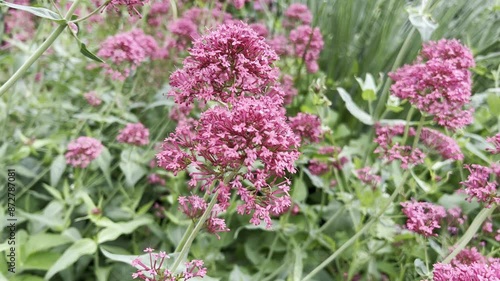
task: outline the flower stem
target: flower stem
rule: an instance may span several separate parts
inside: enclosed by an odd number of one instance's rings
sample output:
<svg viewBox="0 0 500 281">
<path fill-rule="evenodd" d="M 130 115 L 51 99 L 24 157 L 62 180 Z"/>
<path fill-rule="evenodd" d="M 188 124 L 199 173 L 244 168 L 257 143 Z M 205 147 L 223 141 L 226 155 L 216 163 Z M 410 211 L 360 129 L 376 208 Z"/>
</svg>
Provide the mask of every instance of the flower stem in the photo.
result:
<svg viewBox="0 0 500 281">
<path fill-rule="evenodd" d="M 0 97 L 16 83 L 39 57 L 48 49 L 59 36 L 63 32 L 67 25 L 66 23 L 61 23 L 49 36 L 22 65 L 0 88 Z M 66 21 L 71 18 L 80 0 L 75 0 L 69 9 L 65 17 Z"/>
<path fill-rule="evenodd" d="M 218 192 L 215 192 L 207 208 L 203 214 L 198 221 L 196 225 L 192 231 L 190 233 L 180 253 L 175 262 L 170 270 L 174 272 L 184 257 L 189 251 L 191 245 L 199 231 L 200 231 L 206 220 L 209 216 L 211 212 L 217 201 L 217 198 Z M 190 232 L 185 232 L 188 233 Z"/>
<path fill-rule="evenodd" d="M 488 208 L 483 208 L 481 211 L 476 217 L 462 237 L 456 245 L 454 249 L 443 261 L 444 264 L 450 263 L 453 258 L 465 248 L 465 247 L 477 232 L 479 228 L 483 223 L 493 212 L 496 209 L 497 205 L 493 205 Z"/>
<path fill-rule="evenodd" d="M 329 264 L 350 246 L 357 241 L 358 238 L 369 230 L 372 225 L 383 215 L 397 196 L 402 190 L 405 183 L 410 173 L 410 170 L 406 170 L 400 183 L 396 188 L 390 197 L 386 205 L 373 217 L 353 236 L 339 248 L 323 262 L 314 269 L 307 275 L 301 281 L 306 281 L 311 279 L 315 275 L 318 273 L 325 267 Z"/>
</svg>

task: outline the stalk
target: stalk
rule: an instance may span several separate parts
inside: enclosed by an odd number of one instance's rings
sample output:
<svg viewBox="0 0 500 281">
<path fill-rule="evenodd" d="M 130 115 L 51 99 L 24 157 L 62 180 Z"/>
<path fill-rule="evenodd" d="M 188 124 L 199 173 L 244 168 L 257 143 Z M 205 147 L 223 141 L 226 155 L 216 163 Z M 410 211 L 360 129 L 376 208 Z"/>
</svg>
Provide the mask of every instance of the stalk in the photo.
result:
<svg viewBox="0 0 500 281">
<path fill-rule="evenodd" d="M 465 247 L 477 232 L 479 228 L 483 223 L 493 212 L 496 209 L 497 205 L 495 204 L 487 208 L 483 208 L 480 213 L 476 216 L 474 220 L 462 237 L 459 241 L 455 248 L 442 262 L 446 264 L 450 263 L 453 258 L 465 248 Z"/>
</svg>

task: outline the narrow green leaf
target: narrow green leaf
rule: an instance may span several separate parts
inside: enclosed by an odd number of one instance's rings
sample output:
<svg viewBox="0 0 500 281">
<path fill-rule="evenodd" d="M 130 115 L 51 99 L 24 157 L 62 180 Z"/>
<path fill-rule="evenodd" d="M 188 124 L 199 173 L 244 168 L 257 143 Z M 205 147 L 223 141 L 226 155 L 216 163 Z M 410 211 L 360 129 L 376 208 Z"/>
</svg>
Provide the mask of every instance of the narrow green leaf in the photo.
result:
<svg viewBox="0 0 500 281">
<path fill-rule="evenodd" d="M 345 103 L 347 108 L 349 112 L 361 122 L 367 125 L 373 125 L 374 123 L 373 118 L 367 113 L 358 107 L 354 102 L 349 94 L 344 89 L 339 87 L 337 90 L 339 92 L 340 96 Z"/>
<path fill-rule="evenodd" d="M 59 191 L 53 187 L 48 185 L 44 183 L 43 182 L 43 186 L 53 197 L 53 198 L 57 199 L 61 201 L 63 201 L 62 195 L 61 195 L 60 191 Z"/>
<path fill-rule="evenodd" d="M 48 271 L 45 276 L 45 279 L 48 280 L 52 278 L 55 274 L 65 269 L 73 264 L 77 261 L 83 256 L 93 254 L 97 250 L 97 246 L 95 242 L 88 238 L 84 238 L 86 239 L 79 240 L 69 247 L 57 261 Z"/>
<path fill-rule="evenodd" d="M 412 171 L 411 172 L 411 173 L 413 177 L 417 183 L 420 188 L 422 188 L 423 191 L 427 193 L 430 192 L 431 188 L 426 182 L 422 180 Z"/>
<path fill-rule="evenodd" d="M 114 241 L 120 236 L 124 234 L 129 234 L 139 227 L 153 222 L 150 217 L 139 217 L 129 222 L 121 223 L 115 223 L 114 226 L 109 227 L 105 228 L 99 232 L 97 236 L 97 240 L 99 244 L 109 241 Z"/>
<path fill-rule="evenodd" d="M 490 110 L 490 113 L 494 116 L 500 116 L 500 96 L 497 95 L 493 93 L 492 93 L 488 95 L 487 100 L 488 105 Z"/>
<path fill-rule="evenodd" d="M 249 281 L 253 280 L 251 276 L 245 273 L 241 270 L 239 266 L 235 265 L 229 276 L 229 280 L 240 281 Z"/>
<path fill-rule="evenodd" d="M 126 183 L 128 187 L 133 187 L 146 173 L 146 169 L 145 171 L 144 167 L 136 163 L 131 160 L 125 160 L 123 158 L 119 165 L 122 171 L 125 176 Z"/>
<path fill-rule="evenodd" d="M 66 163 L 64 155 L 57 155 L 59 156 L 55 157 L 51 165 L 50 170 L 50 185 L 53 187 L 57 186 L 57 184 L 59 181 L 66 167 Z"/>
<path fill-rule="evenodd" d="M 72 241 L 69 237 L 58 234 L 44 233 L 37 233 L 39 234 L 31 235 L 25 245 L 26 252 L 25 254 L 29 256 L 33 253 L 39 252 L 45 250 L 51 249 L 58 246 L 66 244 L 72 242 Z"/>
<path fill-rule="evenodd" d="M 96 55 L 90 51 L 89 51 L 84 43 L 80 42 L 79 41 L 80 45 L 80 52 L 85 56 L 95 61 L 99 62 L 104 63 L 104 61 Z"/>
<path fill-rule="evenodd" d="M 302 279 L 303 265 L 302 258 L 303 260 L 302 249 L 297 244 L 296 247 L 294 249 L 294 254 L 295 258 L 293 272 L 293 280 L 295 281 L 299 281 Z"/>
<path fill-rule="evenodd" d="M 60 23 L 65 21 L 63 18 L 56 13 L 52 11 L 45 8 L 34 7 L 30 6 L 20 5 L 3 1 L 4 0 L 0 0 L 0 5 L 3 5 L 8 7 L 11 8 L 28 12 L 36 16 L 44 18 L 55 21 Z"/>
</svg>

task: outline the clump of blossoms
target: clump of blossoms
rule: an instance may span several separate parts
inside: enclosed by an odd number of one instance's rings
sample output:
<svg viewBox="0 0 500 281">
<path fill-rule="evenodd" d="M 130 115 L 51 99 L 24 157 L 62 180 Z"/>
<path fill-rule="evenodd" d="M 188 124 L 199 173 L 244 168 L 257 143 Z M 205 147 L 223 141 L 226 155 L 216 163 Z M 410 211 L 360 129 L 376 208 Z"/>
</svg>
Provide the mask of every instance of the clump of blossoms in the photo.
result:
<svg viewBox="0 0 500 281">
<path fill-rule="evenodd" d="M 119 7 L 125 6 L 127 9 L 130 15 L 132 16 L 136 15 L 142 18 L 141 14 L 139 13 L 138 8 L 144 6 L 144 4 L 148 2 L 147 0 L 108 0 L 106 7 L 110 7 L 117 11 L 119 11 Z"/>
<path fill-rule="evenodd" d="M 214 106 L 201 113 L 199 121 L 181 123 L 173 133 L 164 142 L 162 151 L 157 154 L 158 165 L 170 171 L 177 173 L 189 167 L 190 187 L 200 186 L 203 191 L 216 194 L 220 211 L 226 210 L 229 206 L 230 192 L 234 190 L 243 203 L 236 208 L 239 214 L 253 214 L 250 222 L 257 225 L 264 221 L 269 228 L 272 224 L 270 214 L 282 214 L 292 203 L 289 195 L 290 183 L 288 179 L 281 180 L 286 174 L 295 172 L 294 161 L 298 159 L 299 140 L 287 123 L 279 90 L 269 91 L 268 87 L 275 87 L 278 76 L 277 70 L 272 64 L 277 58 L 276 53 L 245 23 L 223 24 L 208 34 L 197 39 L 190 51 L 190 56 L 184 60 L 184 67 L 171 75 L 171 84 L 177 88 L 171 93 L 179 104 L 191 104 L 195 99 L 203 101 L 218 101 L 219 105 Z M 215 232 L 226 229 L 221 220 L 217 220 L 215 216 L 219 211 L 212 210 L 211 218 L 207 223 L 207 228 Z"/>
<path fill-rule="evenodd" d="M 102 151 L 103 147 L 100 141 L 96 139 L 89 137 L 82 136 L 72 141 L 68 144 L 67 151 L 65 155 L 66 163 L 74 167 L 78 167 L 83 168 L 87 167 L 91 161 L 98 157 Z"/>
<path fill-rule="evenodd" d="M 425 202 L 407 201 L 409 202 L 402 202 L 401 205 L 403 207 L 402 212 L 407 216 L 406 228 L 411 231 L 418 233 L 427 237 L 432 236 L 438 236 L 433 230 L 441 228 L 440 220 L 446 217 L 446 211 L 444 207 L 436 205 L 431 203 Z"/>
<path fill-rule="evenodd" d="M 491 281 L 496 280 L 500 280 L 500 259 L 496 258 L 486 258 L 479 253 L 476 248 L 462 250 L 449 264 L 438 263 L 434 264 L 433 277 L 433 281 L 453 281 L 476 280 L 486 280 Z"/>
<path fill-rule="evenodd" d="M 400 160 L 402 168 L 407 169 L 408 167 L 423 163 L 424 158 L 426 156 L 421 149 L 407 145 L 403 145 L 394 140 L 396 137 L 404 135 L 405 125 L 384 126 L 377 124 L 375 128 L 376 130 L 376 138 L 373 140 L 379 145 L 375 151 L 375 153 L 381 154 L 383 158 L 390 162 L 396 160 Z M 463 155 L 457 142 L 453 139 L 445 135 L 438 131 L 423 127 L 419 136 L 419 143 L 423 144 L 428 149 L 433 150 L 439 154 L 444 159 L 459 160 L 463 160 Z M 408 130 L 408 136 L 415 137 L 416 133 L 415 129 L 411 127 Z"/>
<path fill-rule="evenodd" d="M 439 41 L 426 43 L 415 63 L 411 65 L 406 65 L 389 75 L 395 82 L 391 87 L 391 93 L 401 99 L 406 99 L 423 113 L 434 116 L 434 121 L 438 124 L 452 130 L 464 127 L 473 121 L 472 110 L 464 107 L 470 102 L 471 94 L 471 75 L 468 69 L 475 65 L 471 51 L 457 40 L 443 39 Z"/>
<path fill-rule="evenodd" d="M 277 182 L 278 178 L 284 177 L 286 172 L 295 173 L 294 161 L 298 159 L 299 153 L 296 149 L 299 145 L 298 139 L 286 122 L 284 113 L 277 105 L 273 105 L 273 99 L 266 97 L 246 97 L 234 102 L 231 109 L 224 106 L 217 106 L 203 112 L 195 128 L 191 128 L 194 133 L 188 140 L 185 133 L 186 128 L 182 127 L 165 140 L 162 153 L 157 154 L 158 165 L 175 173 L 191 165 L 194 171 L 190 173 L 191 178 L 190 185 L 194 186 L 200 182 L 203 186 L 207 186 L 217 179 L 221 180 L 228 174 L 233 173 L 238 175 L 229 182 L 229 188 L 235 190 L 245 204 L 238 206 L 238 212 L 248 214 L 254 210 L 252 222 L 256 224 L 262 219 L 270 226 L 269 212 L 281 213 L 290 204 L 288 180 Z M 222 206 L 227 207 L 230 189 L 222 187 L 219 191 L 219 201 Z M 243 185 L 242 180 L 252 183 L 248 186 Z M 267 179 L 271 179 L 271 183 L 266 183 Z"/>
<path fill-rule="evenodd" d="M 294 3 L 289 6 L 285 12 L 285 18 L 283 21 L 283 25 L 286 27 L 293 27 L 297 25 L 297 24 L 302 25 L 309 25 L 312 21 L 312 14 L 306 5 L 299 3 Z"/>
<path fill-rule="evenodd" d="M 302 25 L 294 29 L 290 32 L 289 39 L 292 45 L 292 55 L 293 55 L 304 60 L 308 72 L 313 73 L 317 72 L 319 68 L 317 61 L 319 59 L 319 55 L 324 45 L 323 39 L 319 28 L 312 28 L 307 25 Z"/>
<path fill-rule="evenodd" d="M 84 97 L 88 103 L 90 105 L 94 107 L 95 107 L 99 106 L 102 102 L 102 100 L 97 96 L 96 92 L 92 91 L 87 93 L 86 94 L 85 92 Z"/>
<path fill-rule="evenodd" d="M 121 130 L 116 138 L 118 142 L 130 144 L 138 146 L 143 146 L 149 144 L 149 130 L 141 123 L 128 123 L 125 128 Z"/>
<path fill-rule="evenodd" d="M 376 132 L 376 138 L 373 140 L 379 145 L 374 152 L 377 153 L 382 154 L 382 158 L 390 162 L 397 160 L 401 160 L 401 167 L 404 169 L 408 169 L 408 167 L 423 163 L 425 155 L 419 148 L 412 148 L 412 146 L 402 145 L 398 142 L 393 142 L 394 137 L 404 134 L 405 129 L 404 125 L 384 126 L 377 124 L 375 128 Z M 415 133 L 413 128 L 409 128 L 409 135 L 414 135 Z"/>
<path fill-rule="evenodd" d="M 13 40 L 23 42 L 33 37 L 35 30 L 35 25 L 34 16 L 30 13 L 21 10 L 15 9 L 8 9 L 6 13 L 3 21 L 5 34 L 9 35 Z M 29 6 L 31 2 L 28 0 L 15 0 L 9 1 L 15 4 Z M 5 47 L 9 47 L 9 44 L 5 42 Z"/>
<path fill-rule="evenodd" d="M 276 54 L 265 42 L 266 41 L 244 23 L 221 25 L 210 33 L 195 40 L 193 46 L 189 51 L 189 56 L 183 61 L 184 67 L 174 72 L 170 77 L 170 82 L 174 89 L 168 94 L 174 97 L 177 103 L 191 104 L 194 98 L 207 101 L 212 100 L 226 103 L 236 101 L 240 96 L 253 95 L 264 95 L 266 87 L 275 82 L 278 76 L 278 69 L 271 64 L 279 58 Z"/>
<path fill-rule="evenodd" d="M 320 141 L 322 136 L 321 121 L 319 117 L 315 115 L 306 113 L 298 113 L 297 116 L 289 118 L 289 122 L 290 126 L 296 135 L 300 137 L 302 143 L 316 143 Z"/>
<path fill-rule="evenodd" d="M 189 262 L 186 262 L 184 271 L 180 273 L 171 272 L 168 268 L 163 269 L 162 267 L 166 259 L 170 258 L 165 252 L 161 251 L 158 253 L 154 253 L 154 249 L 150 248 L 147 248 L 143 251 L 149 254 L 149 265 L 143 262 L 140 257 L 133 260 L 131 264 L 138 269 L 136 272 L 132 274 L 132 278 L 150 281 L 185 281 L 197 277 L 203 278 L 206 274 L 207 270 L 204 266 L 204 262 L 200 260 L 193 260 Z"/>
<path fill-rule="evenodd" d="M 381 177 L 377 175 L 373 174 L 371 167 L 365 167 L 360 169 L 356 170 L 357 177 L 364 183 L 370 186 L 374 189 L 381 183 Z"/>
<path fill-rule="evenodd" d="M 495 147 L 493 148 L 487 148 L 486 150 L 493 154 L 500 154 L 500 133 L 486 139 L 490 143 Z"/>
<path fill-rule="evenodd" d="M 146 35 L 141 29 L 136 29 L 108 37 L 101 45 L 101 47 L 97 54 L 104 59 L 110 61 L 104 67 L 106 71 L 113 79 L 123 81 L 133 71 L 140 65 L 148 59 L 157 59 L 160 52 L 158 52 L 159 48 L 155 40 L 152 36 Z"/>
<path fill-rule="evenodd" d="M 467 220 L 467 216 L 463 214 L 461 209 L 460 207 L 457 207 L 447 210 L 448 215 L 446 219 L 448 227 L 447 229 L 448 231 L 451 235 L 455 235 L 458 233 L 459 227 L 463 225 L 466 221 Z"/>
<path fill-rule="evenodd" d="M 493 203 L 500 204 L 500 198 L 499 194 L 497 190 L 499 184 L 498 183 L 500 179 L 500 173 L 494 169 L 490 167 L 486 167 L 481 165 L 475 164 L 470 165 L 464 165 L 469 170 L 470 174 L 465 182 L 461 182 L 465 189 L 465 193 L 470 196 L 466 199 L 470 202 L 474 197 L 480 202 L 484 202 L 489 208 Z"/>
</svg>

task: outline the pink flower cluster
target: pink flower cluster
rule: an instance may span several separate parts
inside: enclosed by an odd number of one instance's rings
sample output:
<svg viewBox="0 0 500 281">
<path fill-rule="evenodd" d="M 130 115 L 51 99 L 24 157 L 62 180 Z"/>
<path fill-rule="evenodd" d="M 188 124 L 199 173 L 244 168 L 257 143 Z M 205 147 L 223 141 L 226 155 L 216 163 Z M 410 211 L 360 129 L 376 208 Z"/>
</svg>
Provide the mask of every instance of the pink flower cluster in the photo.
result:
<svg viewBox="0 0 500 281">
<path fill-rule="evenodd" d="M 152 4 L 147 16 L 147 21 L 150 26 L 155 27 L 159 27 L 165 18 L 168 13 L 170 9 L 170 2 L 166 0 L 161 0 L 163 1 L 156 1 Z"/>
<path fill-rule="evenodd" d="M 252 214 L 251 223 L 258 224 L 264 220 L 269 228 L 271 224 L 270 215 L 283 213 L 291 204 L 289 193 L 290 183 L 287 179 L 281 180 L 286 174 L 295 172 L 294 161 L 298 159 L 299 140 L 286 121 L 281 88 L 277 83 L 278 76 L 277 69 L 271 64 L 278 58 L 275 54 L 260 36 L 244 23 L 222 25 L 196 40 L 188 58 L 184 59 L 184 67 L 171 75 L 171 84 L 177 88 L 171 92 L 178 104 L 192 104 L 194 100 L 208 101 L 213 100 L 218 101 L 219 105 L 214 106 L 201 113 L 199 120 L 182 119 L 175 131 L 164 141 L 162 151 L 157 154 L 158 165 L 176 174 L 190 166 L 190 187 L 200 186 L 203 191 L 216 193 L 220 211 L 228 208 L 232 189 L 243 202 L 236 210 L 241 214 Z M 220 219 L 215 218 L 216 209 L 207 222 L 208 232 L 217 232 L 227 229 Z M 217 182 L 215 189 L 208 187 Z M 181 202 L 187 206 L 188 201 Z"/>
<path fill-rule="evenodd" d="M 318 27 L 314 28 L 314 29 L 307 25 L 299 26 L 291 31 L 289 37 L 290 41 L 293 46 L 293 55 L 304 60 L 308 72 L 313 73 L 317 72 L 319 68 L 317 62 L 320 53 L 323 48 L 324 44 L 322 36 L 320 31 Z"/>
<path fill-rule="evenodd" d="M 8 9 L 3 20 L 5 33 L 14 40 L 23 42 L 33 37 L 35 30 L 35 25 L 34 16 L 30 13 L 21 10 L 13 9 Z M 29 6 L 31 2 L 28 0 L 15 0 L 9 1 L 15 4 Z M 5 46 L 10 46 L 7 42 Z"/>
<path fill-rule="evenodd" d="M 310 143 L 318 143 L 321 139 L 322 135 L 321 122 L 320 118 L 316 115 L 305 113 L 300 112 L 294 117 L 289 118 L 289 124 L 295 134 L 301 138 L 301 144 Z"/>
<path fill-rule="evenodd" d="M 405 128 L 403 125 L 387 126 L 382 126 L 378 124 L 376 126 L 376 137 L 374 141 L 379 144 L 378 148 L 373 152 L 382 154 L 382 158 L 390 162 L 396 160 L 400 160 L 402 169 L 407 169 L 411 166 L 417 165 L 423 163 L 425 155 L 419 148 L 412 148 L 411 146 L 403 145 L 397 142 L 393 143 L 393 138 L 396 136 L 403 135 Z M 415 133 L 414 129 L 410 128 L 408 133 L 413 136 Z"/>
<path fill-rule="evenodd" d="M 446 217 L 446 211 L 444 207 L 436 205 L 431 203 L 425 202 L 408 201 L 400 203 L 403 207 L 402 212 L 407 216 L 406 228 L 413 232 L 421 234 L 427 237 L 430 236 L 438 236 L 433 230 L 441 228 L 440 220 Z"/>
<path fill-rule="evenodd" d="M 108 4 L 107 3 L 107 7 L 111 7 L 118 11 L 120 6 L 125 6 L 131 16 L 136 15 L 140 17 L 141 19 L 141 15 L 137 9 L 138 8 L 144 6 L 144 3 L 148 2 L 147 1 L 147 0 L 110 0 Z"/>
<path fill-rule="evenodd" d="M 132 278 L 150 281 L 185 281 L 197 277 L 203 278 L 206 274 L 207 270 L 204 266 L 204 262 L 200 260 L 193 260 L 189 262 L 186 262 L 185 270 L 181 273 L 176 274 L 170 271 L 168 268 L 162 269 L 165 260 L 170 258 L 165 252 L 161 251 L 158 253 L 154 253 L 154 249 L 150 248 L 147 248 L 143 251 L 149 254 L 149 265 L 146 265 L 139 256 L 130 263 L 137 268 L 136 272 L 132 274 Z"/>
<path fill-rule="evenodd" d="M 476 64 L 469 49 L 464 46 L 457 40 L 442 39 L 436 42 L 430 42 L 424 45 L 419 57 L 413 65 L 406 65 L 389 75 L 395 82 L 391 87 L 391 92 L 399 98 L 406 99 L 422 112 L 434 116 L 434 121 L 440 125 L 453 130 L 464 127 L 472 122 L 472 109 L 463 109 L 470 102 L 471 92 L 471 75 L 468 69 Z"/>
<path fill-rule="evenodd" d="M 475 197 L 479 202 L 483 202 L 487 204 L 487 207 L 490 207 L 492 203 L 500 204 L 500 196 L 497 190 L 499 184 L 500 178 L 500 169 L 498 169 L 498 166 L 487 167 L 475 164 L 470 165 L 464 165 L 469 170 L 470 174 L 465 182 L 461 182 L 465 189 L 465 193 L 470 196 L 466 199 L 470 202 Z"/>
<path fill-rule="evenodd" d="M 493 154 L 500 154 L 500 133 L 494 136 L 487 138 L 487 141 L 493 145 L 495 147 L 493 148 L 487 148 L 487 152 L 488 151 Z"/>
<path fill-rule="evenodd" d="M 312 21 L 312 14 L 306 5 L 299 3 L 292 3 L 285 12 L 285 18 L 283 21 L 283 26 L 288 27 L 293 27 L 297 25 L 309 25 Z"/>
<path fill-rule="evenodd" d="M 149 144 L 149 130 L 141 123 L 128 123 L 125 128 L 120 131 L 117 137 L 117 141 L 121 143 L 125 143 L 138 146 L 143 146 Z"/>
<path fill-rule="evenodd" d="M 86 93 L 85 92 L 84 97 L 88 103 L 90 105 L 94 107 L 95 107 L 99 106 L 102 102 L 102 101 L 97 95 L 95 91 L 91 91 L 91 92 Z"/>
<path fill-rule="evenodd" d="M 401 160 L 403 169 L 406 169 L 410 166 L 423 163 L 425 155 L 419 148 L 413 148 L 410 146 L 402 145 L 398 142 L 394 142 L 394 138 L 398 136 L 404 136 L 405 125 L 383 126 L 376 124 L 376 137 L 374 141 L 380 145 L 375 151 L 375 153 L 380 153 L 387 161 Z M 455 140 L 445 135 L 438 131 L 423 127 L 419 139 L 420 143 L 424 145 L 427 149 L 431 149 L 440 154 L 443 159 L 463 160 L 463 154 L 459 146 Z M 415 129 L 410 127 L 408 131 L 408 136 L 414 137 L 416 133 Z"/>
<path fill-rule="evenodd" d="M 148 59 L 156 59 L 161 58 L 163 52 L 158 52 L 159 50 L 157 43 L 153 37 L 145 34 L 141 29 L 135 29 L 131 31 L 122 33 L 109 37 L 102 43 L 97 55 L 106 60 L 110 60 L 110 63 L 103 65 L 107 73 L 115 80 L 123 80 L 128 77 L 131 72 Z"/>
<path fill-rule="evenodd" d="M 447 211 L 448 214 L 446 219 L 448 227 L 447 229 L 450 234 L 454 235 L 458 234 L 459 227 L 463 225 L 467 219 L 467 216 L 463 214 L 461 209 L 459 207 L 455 207 L 448 210 Z"/>
<path fill-rule="evenodd" d="M 440 263 L 434 264 L 433 279 L 435 281 L 453 281 L 476 280 L 486 280 L 491 281 L 496 280 L 500 280 L 500 259 L 496 258 L 486 258 L 478 252 L 476 248 L 462 250 L 451 262 L 451 264 L 446 264 Z"/>
<path fill-rule="evenodd" d="M 153 173 L 154 174 L 150 174 L 147 179 L 149 184 L 154 184 L 164 186 L 166 182 L 159 174 Z"/>
<path fill-rule="evenodd" d="M 265 42 L 262 38 L 244 23 L 221 25 L 210 33 L 195 40 L 193 47 L 189 51 L 190 55 L 184 60 L 184 67 L 174 72 L 170 77 L 170 83 L 175 89 L 169 93 L 177 103 L 191 104 L 194 98 L 207 101 L 212 100 L 223 102 L 232 102 L 245 95 L 262 95 L 266 87 L 274 83 L 278 76 L 278 69 L 271 64 L 278 59 L 277 55 Z"/>
<path fill-rule="evenodd" d="M 372 171 L 371 167 L 364 167 L 364 168 L 356 170 L 357 176 L 362 182 L 372 187 L 373 189 L 377 187 L 381 182 L 381 177 L 372 173 Z"/>
<path fill-rule="evenodd" d="M 99 140 L 89 137 L 82 136 L 72 141 L 68 144 L 67 151 L 65 155 L 66 163 L 74 167 L 86 168 L 90 163 L 90 162 L 99 156 L 103 148 L 102 144 Z"/>
</svg>

